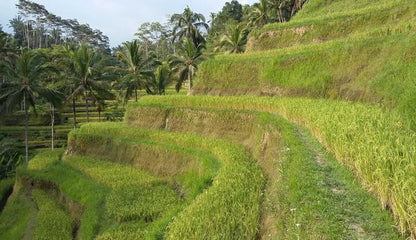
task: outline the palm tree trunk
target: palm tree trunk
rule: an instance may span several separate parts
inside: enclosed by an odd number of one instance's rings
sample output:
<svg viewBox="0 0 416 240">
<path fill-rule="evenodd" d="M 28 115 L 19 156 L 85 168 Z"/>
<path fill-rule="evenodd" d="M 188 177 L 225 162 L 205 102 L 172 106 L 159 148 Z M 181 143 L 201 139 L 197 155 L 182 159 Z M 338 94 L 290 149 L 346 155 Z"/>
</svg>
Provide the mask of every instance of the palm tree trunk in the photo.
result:
<svg viewBox="0 0 416 240">
<path fill-rule="evenodd" d="M 87 122 L 89 122 L 89 105 L 87 91 L 85 93 L 86 109 Z"/>
<path fill-rule="evenodd" d="M 138 90 L 136 85 L 135 90 L 135 102 L 138 102 Z"/>
<path fill-rule="evenodd" d="M 188 71 L 188 78 L 189 82 L 188 93 L 187 95 L 192 95 L 192 86 L 193 88 L 192 79 L 192 67 L 190 67 Z"/>
<path fill-rule="evenodd" d="M 29 23 L 27 20 L 26 25 L 26 36 L 27 44 L 27 48 L 30 49 L 30 36 L 29 27 Z"/>
<path fill-rule="evenodd" d="M 73 97 L 72 100 L 73 116 L 74 126 L 74 130 L 76 127 L 76 110 L 75 101 L 75 97 Z"/>
<path fill-rule="evenodd" d="M 54 106 L 55 105 L 51 104 L 51 150 L 54 151 L 54 129 L 55 117 L 54 115 L 55 111 Z"/>
<path fill-rule="evenodd" d="M 26 162 L 28 162 L 28 110 L 26 104 L 26 92 L 24 92 L 23 95 L 23 102 L 25 114 L 25 154 Z"/>
</svg>

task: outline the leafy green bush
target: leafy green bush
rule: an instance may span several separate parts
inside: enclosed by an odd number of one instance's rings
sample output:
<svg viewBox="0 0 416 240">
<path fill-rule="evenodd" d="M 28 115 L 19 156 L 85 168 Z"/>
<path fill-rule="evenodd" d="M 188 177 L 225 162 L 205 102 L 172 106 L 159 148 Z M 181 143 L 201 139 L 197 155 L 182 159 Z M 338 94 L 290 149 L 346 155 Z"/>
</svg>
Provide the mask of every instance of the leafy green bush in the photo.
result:
<svg viewBox="0 0 416 240">
<path fill-rule="evenodd" d="M 0 180 L 0 201 L 1 203 L 5 202 L 11 193 L 13 189 L 14 179 L 10 178 L 12 179 L 6 179 Z M 4 206 L 4 204 L 0 204 L 0 207 Z"/>
</svg>

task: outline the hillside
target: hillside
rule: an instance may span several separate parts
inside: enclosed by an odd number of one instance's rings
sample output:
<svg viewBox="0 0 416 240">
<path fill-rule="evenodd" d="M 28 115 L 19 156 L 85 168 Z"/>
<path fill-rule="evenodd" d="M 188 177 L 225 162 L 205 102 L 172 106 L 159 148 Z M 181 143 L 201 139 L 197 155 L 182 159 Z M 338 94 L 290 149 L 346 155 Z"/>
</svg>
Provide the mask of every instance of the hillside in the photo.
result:
<svg viewBox="0 0 416 240">
<path fill-rule="evenodd" d="M 416 2 L 408 0 L 310 0 L 289 23 L 268 25 L 251 33 L 246 53 L 238 55 L 221 55 L 203 62 L 199 68 L 193 95 L 144 96 L 138 101 L 127 105 L 122 122 L 101 122 L 101 112 L 92 111 L 91 118 L 100 122 L 86 123 L 68 133 L 67 138 L 61 145 L 67 147 L 53 150 L 38 149 L 38 154 L 27 163 L 19 166 L 14 179 L 0 181 L 0 239 L 98 239 L 102 240 L 125 239 L 273 239 L 306 240 L 327 239 L 416 240 L 416 134 L 412 117 L 416 112 L 413 102 L 416 97 L 416 23 Z M 19 126 L 1 129 L 4 135 L 20 137 Z M 84 107 L 78 104 L 77 121 L 85 120 Z M 71 127 L 72 109 L 66 109 L 62 115 Z M 66 133 L 58 127 L 59 139 L 65 138 Z M 46 133 L 39 132 L 39 138 L 50 138 Z M 40 131 L 44 127 L 37 127 L 31 132 Z"/>
<path fill-rule="evenodd" d="M 416 93 L 414 81 L 416 77 L 416 44 L 414 40 L 416 36 L 416 2 L 411 0 L 380 1 L 357 1 L 353 0 L 331 1 L 316 0 L 307 2 L 303 9 L 290 22 L 282 24 L 271 24 L 250 34 L 246 53 L 238 55 L 221 55 L 203 63 L 200 67 L 194 90 L 194 94 L 237 95 L 242 94 L 284 96 L 299 96 L 348 100 L 377 103 L 390 108 L 395 107 L 411 119 L 415 119 L 416 111 L 414 104 Z"/>
</svg>

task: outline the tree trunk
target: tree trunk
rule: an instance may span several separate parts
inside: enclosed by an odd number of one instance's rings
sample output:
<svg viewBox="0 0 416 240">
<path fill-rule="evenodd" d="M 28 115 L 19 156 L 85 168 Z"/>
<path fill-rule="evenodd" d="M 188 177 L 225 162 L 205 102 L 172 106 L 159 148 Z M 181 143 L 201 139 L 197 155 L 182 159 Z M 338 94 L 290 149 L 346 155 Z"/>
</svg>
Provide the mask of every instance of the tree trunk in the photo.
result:
<svg viewBox="0 0 416 240">
<path fill-rule="evenodd" d="M 23 102 L 25 114 L 25 157 L 27 163 L 29 159 L 28 156 L 28 117 L 28 110 L 26 104 L 26 92 L 24 92 L 23 97 Z"/>
<path fill-rule="evenodd" d="M 55 105 L 51 104 L 51 150 L 54 151 L 54 129 L 55 117 L 54 115 L 55 111 L 54 106 Z"/>
<path fill-rule="evenodd" d="M 86 112 L 87 122 L 89 122 L 89 105 L 87 91 L 85 93 L 86 109 Z"/>
<path fill-rule="evenodd" d="M 73 97 L 72 100 L 73 114 L 74 128 L 75 130 L 76 126 L 76 110 L 75 101 L 75 97 Z"/>
<path fill-rule="evenodd" d="M 190 67 L 188 71 L 188 81 L 189 79 L 188 94 L 186 95 L 190 96 L 188 95 L 192 95 L 192 86 L 193 88 L 192 79 L 192 67 Z"/>
<path fill-rule="evenodd" d="M 138 90 L 136 85 L 135 90 L 135 102 L 138 102 Z"/>
<path fill-rule="evenodd" d="M 39 48 L 42 48 L 42 35 L 41 28 L 38 29 L 39 39 Z"/>
<path fill-rule="evenodd" d="M 33 44 L 32 49 L 36 49 L 36 33 L 34 29 L 32 31 L 32 46 Z"/>
<path fill-rule="evenodd" d="M 30 49 L 30 38 L 29 27 L 29 23 L 27 20 L 26 25 L 26 36 L 27 44 L 27 48 Z"/>
</svg>

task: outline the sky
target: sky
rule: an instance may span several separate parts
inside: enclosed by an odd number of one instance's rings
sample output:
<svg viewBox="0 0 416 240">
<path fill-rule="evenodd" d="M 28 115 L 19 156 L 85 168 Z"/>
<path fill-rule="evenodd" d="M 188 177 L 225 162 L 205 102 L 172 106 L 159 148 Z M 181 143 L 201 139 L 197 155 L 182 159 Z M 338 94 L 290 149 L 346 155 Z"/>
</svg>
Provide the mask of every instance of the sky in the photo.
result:
<svg viewBox="0 0 416 240">
<path fill-rule="evenodd" d="M 209 13 L 220 11 L 226 2 L 232 0 L 31 0 L 37 3 L 44 5 L 48 11 L 66 19 L 76 19 L 81 23 L 88 23 L 94 29 L 99 29 L 110 38 L 110 45 L 113 47 L 130 40 L 134 38 L 134 34 L 139 26 L 145 22 L 157 22 L 166 23 L 168 15 L 175 13 L 182 13 L 185 7 L 188 6 L 195 12 L 204 14 L 208 22 L 209 18 Z M 10 32 L 9 24 L 9 20 L 17 15 L 17 9 L 15 5 L 19 0 L 0 0 L 0 23 L 3 27 L 3 30 Z M 251 4 L 259 0 L 238 0 L 243 4 Z"/>
</svg>

